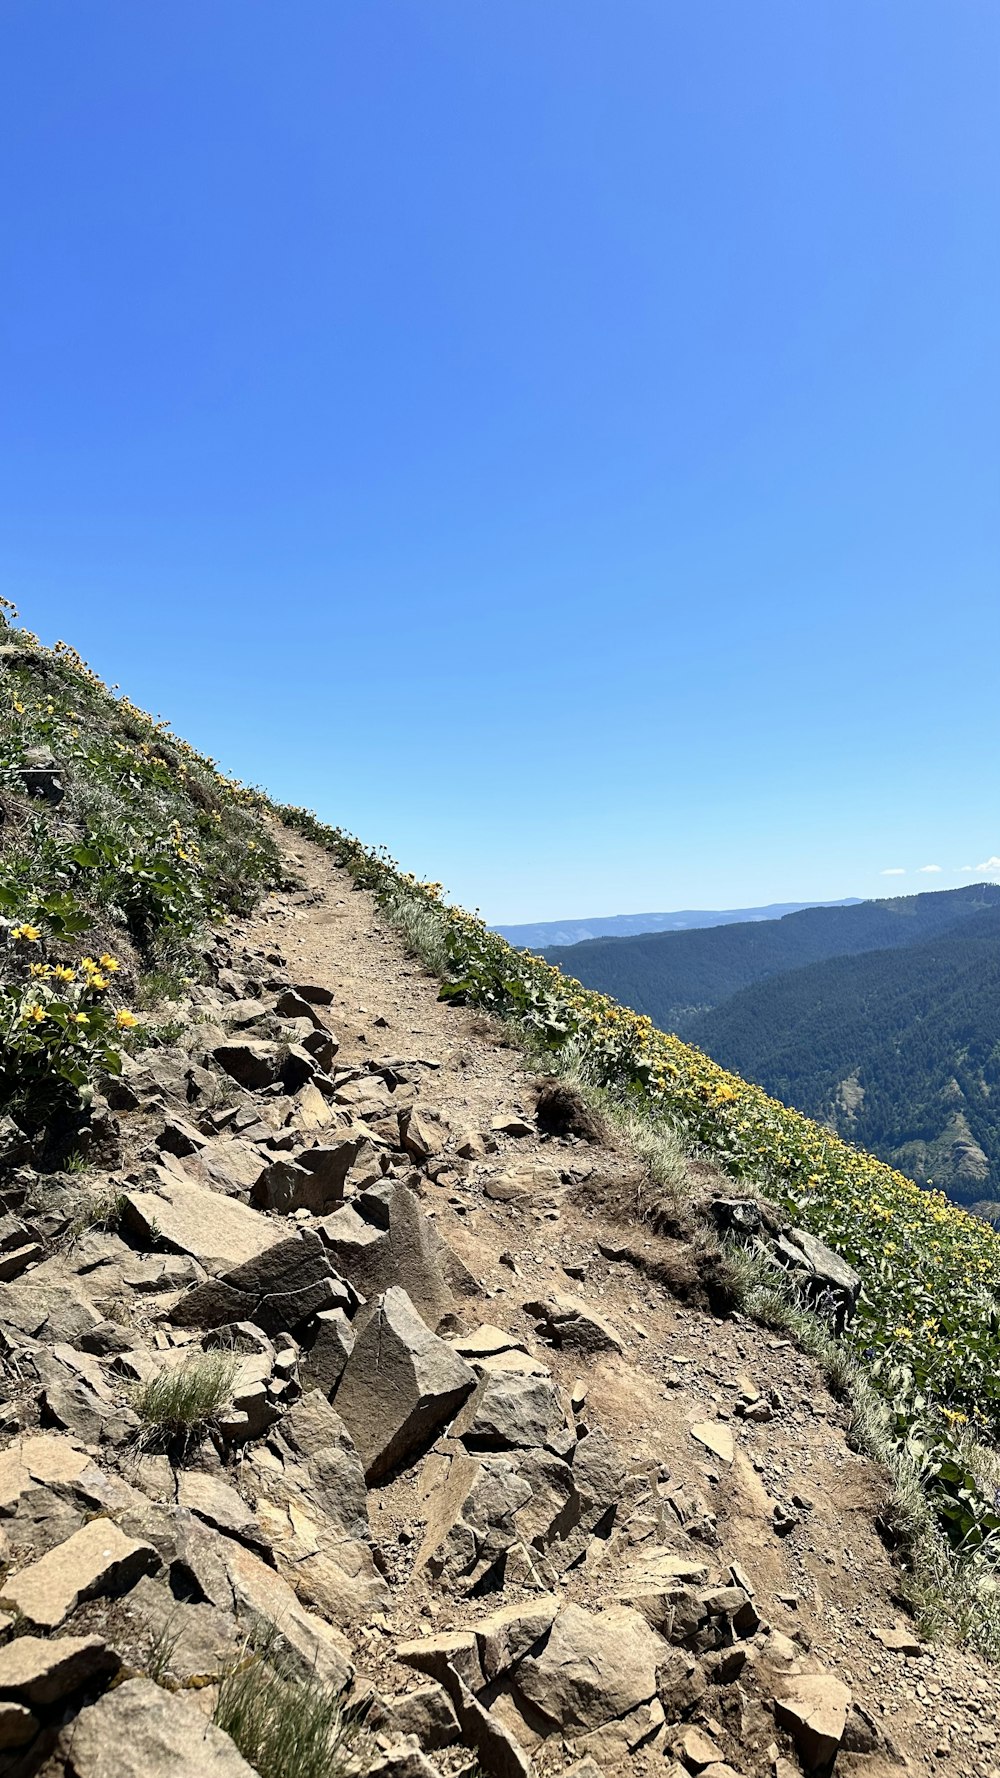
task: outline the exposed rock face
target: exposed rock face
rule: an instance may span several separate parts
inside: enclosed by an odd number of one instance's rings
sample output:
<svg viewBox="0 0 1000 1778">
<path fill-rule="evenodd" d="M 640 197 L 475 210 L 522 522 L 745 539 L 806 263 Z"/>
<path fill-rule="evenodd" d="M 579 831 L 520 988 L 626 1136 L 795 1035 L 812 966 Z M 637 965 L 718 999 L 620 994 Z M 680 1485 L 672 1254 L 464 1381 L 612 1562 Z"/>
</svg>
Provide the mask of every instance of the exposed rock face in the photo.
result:
<svg viewBox="0 0 1000 1778">
<path fill-rule="evenodd" d="M 404 1290 L 394 1287 L 385 1293 L 350 1355 L 336 1395 L 337 1408 L 361 1454 L 367 1480 L 377 1479 L 426 1446 L 474 1388 L 476 1380 L 473 1370 L 424 1324 Z"/>
</svg>

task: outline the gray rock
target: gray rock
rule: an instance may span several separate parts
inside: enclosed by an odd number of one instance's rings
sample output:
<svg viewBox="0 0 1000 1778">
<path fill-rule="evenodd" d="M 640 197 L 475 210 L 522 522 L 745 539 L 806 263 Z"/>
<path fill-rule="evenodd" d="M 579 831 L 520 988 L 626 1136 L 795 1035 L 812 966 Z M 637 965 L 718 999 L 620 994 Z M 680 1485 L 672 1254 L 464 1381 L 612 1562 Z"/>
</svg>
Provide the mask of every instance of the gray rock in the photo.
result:
<svg viewBox="0 0 1000 1778">
<path fill-rule="evenodd" d="M 543 1300 L 524 1303 L 525 1312 L 541 1321 L 545 1335 L 555 1346 L 590 1353 L 611 1351 L 621 1354 L 623 1350 L 622 1341 L 613 1327 L 579 1298 L 561 1293 L 554 1293 Z"/>
<path fill-rule="evenodd" d="M 322 1309 L 352 1306 L 357 1299 L 333 1270 L 328 1253 L 315 1232 L 309 1229 L 282 1235 L 279 1228 L 279 1239 L 254 1258 L 192 1288 L 170 1311 L 174 1325 L 206 1328 L 230 1321 L 249 1320 L 269 1335 L 292 1330 Z M 257 1218 L 266 1228 L 274 1228 L 262 1217 Z"/>
<path fill-rule="evenodd" d="M 432 1682 L 411 1692 L 386 1700 L 394 1722 L 400 1733 L 415 1736 L 424 1750 L 430 1752 L 453 1745 L 460 1737 L 460 1724 L 447 1692 L 440 1683 Z"/>
<path fill-rule="evenodd" d="M 303 1354 L 300 1366 L 300 1376 L 303 1388 L 317 1387 L 329 1396 L 336 1390 L 354 1346 L 355 1337 L 351 1324 L 343 1310 L 323 1310 L 316 1316 L 311 1345 Z"/>
<path fill-rule="evenodd" d="M 337 1391 L 337 1409 L 357 1445 L 369 1481 L 378 1479 L 425 1447 L 476 1386 L 475 1372 L 423 1323 L 405 1291 L 395 1286 L 386 1292 L 356 1343 Z"/>
<path fill-rule="evenodd" d="M 82 1600 L 125 1592 L 143 1575 L 162 1565 L 157 1550 L 150 1545 L 125 1536 L 113 1520 L 102 1518 L 93 1520 L 47 1554 L 3 1582 L 3 1597 L 17 1607 L 28 1630 L 51 1631 L 60 1626 Z"/>
<path fill-rule="evenodd" d="M 251 1090 L 261 1090 L 277 1082 L 281 1075 L 283 1047 L 276 1043 L 253 1039 L 242 1042 L 227 1042 L 217 1045 L 212 1052 L 213 1059 L 220 1068 L 241 1085 Z"/>
<path fill-rule="evenodd" d="M 140 1678 L 129 1680 L 83 1711 L 64 1731 L 63 1742 L 68 1766 L 76 1778 L 255 1778 L 253 1770 L 238 1752 L 231 1739 L 216 1727 L 190 1694 L 167 1692 L 149 1679 Z"/>
<path fill-rule="evenodd" d="M 554 1436 L 566 1429 L 566 1419 L 555 1384 L 549 1378 L 511 1373 L 486 1375 L 452 1429 L 470 1449 L 498 1450 L 547 1446 Z"/>
<path fill-rule="evenodd" d="M 828 1302 L 832 1308 L 838 1325 L 841 1329 L 855 1309 L 862 1282 L 859 1274 L 839 1255 L 805 1229 L 795 1228 L 776 1238 L 775 1249 L 778 1259 L 796 1275 L 801 1276 L 808 1296 L 815 1302 Z"/>
<path fill-rule="evenodd" d="M 108 1677 L 117 1671 L 121 1663 L 118 1654 L 99 1636 L 41 1638 L 25 1634 L 0 1648 L 0 1693 L 36 1707 L 48 1707 L 97 1678 Z"/>
<path fill-rule="evenodd" d="M 57 806 L 63 799 L 65 794 L 64 776 L 58 762 L 49 750 L 43 747 L 33 747 L 26 750 L 23 764 L 17 769 L 23 790 L 27 795 L 43 799 Z"/>
<path fill-rule="evenodd" d="M 639 1613 L 621 1606 L 593 1614 L 573 1604 L 565 1606 L 555 1619 L 549 1639 L 540 1655 L 526 1657 L 516 1671 L 516 1692 L 556 1726 L 566 1732 L 589 1730 L 625 1716 L 656 1697 L 658 1665 L 667 1653 L 667 1646 Z"/>
</svg>

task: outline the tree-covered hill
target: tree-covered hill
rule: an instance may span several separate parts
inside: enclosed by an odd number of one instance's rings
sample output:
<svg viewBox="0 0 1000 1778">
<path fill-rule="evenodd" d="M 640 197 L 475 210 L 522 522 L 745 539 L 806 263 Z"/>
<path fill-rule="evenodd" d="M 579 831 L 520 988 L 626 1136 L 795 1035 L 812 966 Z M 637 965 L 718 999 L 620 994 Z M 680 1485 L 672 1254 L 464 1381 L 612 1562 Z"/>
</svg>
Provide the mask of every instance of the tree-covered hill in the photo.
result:
<svg viewBox="0 0 1000 1778">
<path fill-rule="evenodd" d="M 843 906 L 812 907 L 772 921 L 757 921 L 692 931 L 595 940 L 568 947 L 548 948 L 542 955 L 576 979 L 648 1015 L 659 1027 L 693 1035 L 702 1015 L 758 981 L 832 958 L 921 945 L 990 907 L 1000 907 L 1000 885 L 976 884 L 952 890 Z"/>
<path fill-rule="evenodd" d="M 963 1203 L 1000 1198 L 1000 907 L 994 905 L 922 944 L 832 959 L 759 981 L 696 1021 L 692 1035 L 717 1061 L 759 1083 L 772 1095 L 824 1122 L 926 1184 L 929 1180 Z"/>
</svg>

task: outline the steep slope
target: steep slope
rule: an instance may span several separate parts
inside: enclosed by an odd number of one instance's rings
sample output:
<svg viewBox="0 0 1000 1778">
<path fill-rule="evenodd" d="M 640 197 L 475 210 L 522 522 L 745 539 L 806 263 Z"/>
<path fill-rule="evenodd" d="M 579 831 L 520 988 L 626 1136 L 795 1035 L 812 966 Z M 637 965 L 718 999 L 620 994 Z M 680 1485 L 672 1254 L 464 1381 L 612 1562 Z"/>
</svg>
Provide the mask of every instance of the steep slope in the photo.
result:
<svg viewBox="0 0 1000 1778">
<path fill-rule="evenodd" d="M 833 957 L 921 944 L 989 906 L 1000 906 L 1000 886 L 984 883 L 953 890 L 844 906 L 806 909 L 779 920 L 713 928 L 700 931 L 592 941 L 578 946 L 549 948 L 543 954 L 568 974 L 650 1017 L 659 1027 L 690 1035 L 701 1015 L 759 980 Z"/>
<path fill-rule="evenodd" d="M 732 910 L 693 910 L 598 917 L 588 919 L 541 922 L 517 925 L 500 925 L 493 928 L 514 945 L 536 951 L 552 947 L 573 945 L 593 939 L 710 928 L 718 926 L 777 919 L 810 906 L 842 906 L 857 905 L 858 898 L 846 898 L 828 903 L 792 902 Z"/>
<path fill-rule="evenodd" d="M 967 1553 L 997 1522 L 953 1426 L 971 1409 L 984 1436 L 1000 1414 L 993 1348 L 1000 1244 L 992 1232 L 522 952 L 359 843 L 230 784 L 178 742 L 101 689 L 80 664 L 19 638 L 0 662 L 25 688 L 3 740 L 6 911 L 0 913 L 4 1066 L 16 1090 L 0 1126 L 3 1578 L 0 1588 L 0 1768 L 8 1778 L 242 1778 L 461 1777 L 473 1761 L 491 1778 L 597 1771 L 761 1778 L 827 1769 L 887 1778 L 901 1767 L 980 1778 L 994 1759 L 1000 1681 L 971 1654 L 926 1645 L 896 1614 L 909 1597 L 922 1621 L 998 1646 L 988 1552 L 973 1566 Z M 574 1090 L 541 1091 L 524 1040 L 605 1084 L 605 1123 Z M 844 1342 L 793 1306 L 793 1289 L 836 1302 Z M 710 1231 L 733 1218 L 757 1234 L 739 1270 Z M 873 1387 L 891 1333 L 891 1422 L 857 1368 L 870 1357 Z M 762 1178 L 784 1210 L 723 1179 Z M 810 1237 L 820 1231 L 865 1271 L 862 1279 Z M 339 1724 L 356 1707 L 365 1721 L 349 1750 Z M 241 843 L 252 863 L 244 881 L 228 867 Z"/>
<path fill-rule="evenodd" d="M 696 1022 L 691 1035 L 716 1059 L 926 1182 L 933 1181 L 963 1203 L 1000 1196 L 1000 907 L 966 919 L 954 931 L 907 949 L 836 959 L 774 977 L 745 990 Z"/>
</svg>

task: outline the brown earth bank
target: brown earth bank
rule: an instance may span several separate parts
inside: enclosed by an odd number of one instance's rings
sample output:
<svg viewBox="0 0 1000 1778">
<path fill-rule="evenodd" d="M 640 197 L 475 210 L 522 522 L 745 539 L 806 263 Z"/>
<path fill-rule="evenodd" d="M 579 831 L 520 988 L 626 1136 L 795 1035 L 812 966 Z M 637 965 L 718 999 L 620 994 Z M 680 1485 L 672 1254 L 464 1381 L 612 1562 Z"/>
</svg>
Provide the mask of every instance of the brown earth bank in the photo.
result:
<svg viewBox="0 0 1000 1778">
<path fill-rule="evenodd" d="M 283 836 L 301 890 L 276 896 L 214 940 L 175 1044 L 143 1051 L 97 1110 L 86 1172 L 46 1177 L 8 1167 L 0 1232 L 0 1331 L 5 1381 L 0 1458 L 0 1772 L 81 1778 L 247 1773 L 251 1769 L 212 1718 L 223 1681 L 260 1641 L 284 1670 L 340 1688 L 365 1725 L 343 1760 L 385 1778 L 617 1773 L 790 1778 L 796 1773 L 997 1775 L 998 1679 L 964 1652 L 922 1647 L 902 1615 L 893 1560 L 876 1531 L 886 1479 L 848 1446 L 846 1412 L 795 1346 L 722 1307 L 709 1252 L 627 1220 L 637 1166 L 560 1094 L 543 1099 L 518 1054 L 476 1014 L 440 1004 L 435 986 L 352 880 L 309 843 Z"/>
</svg>

